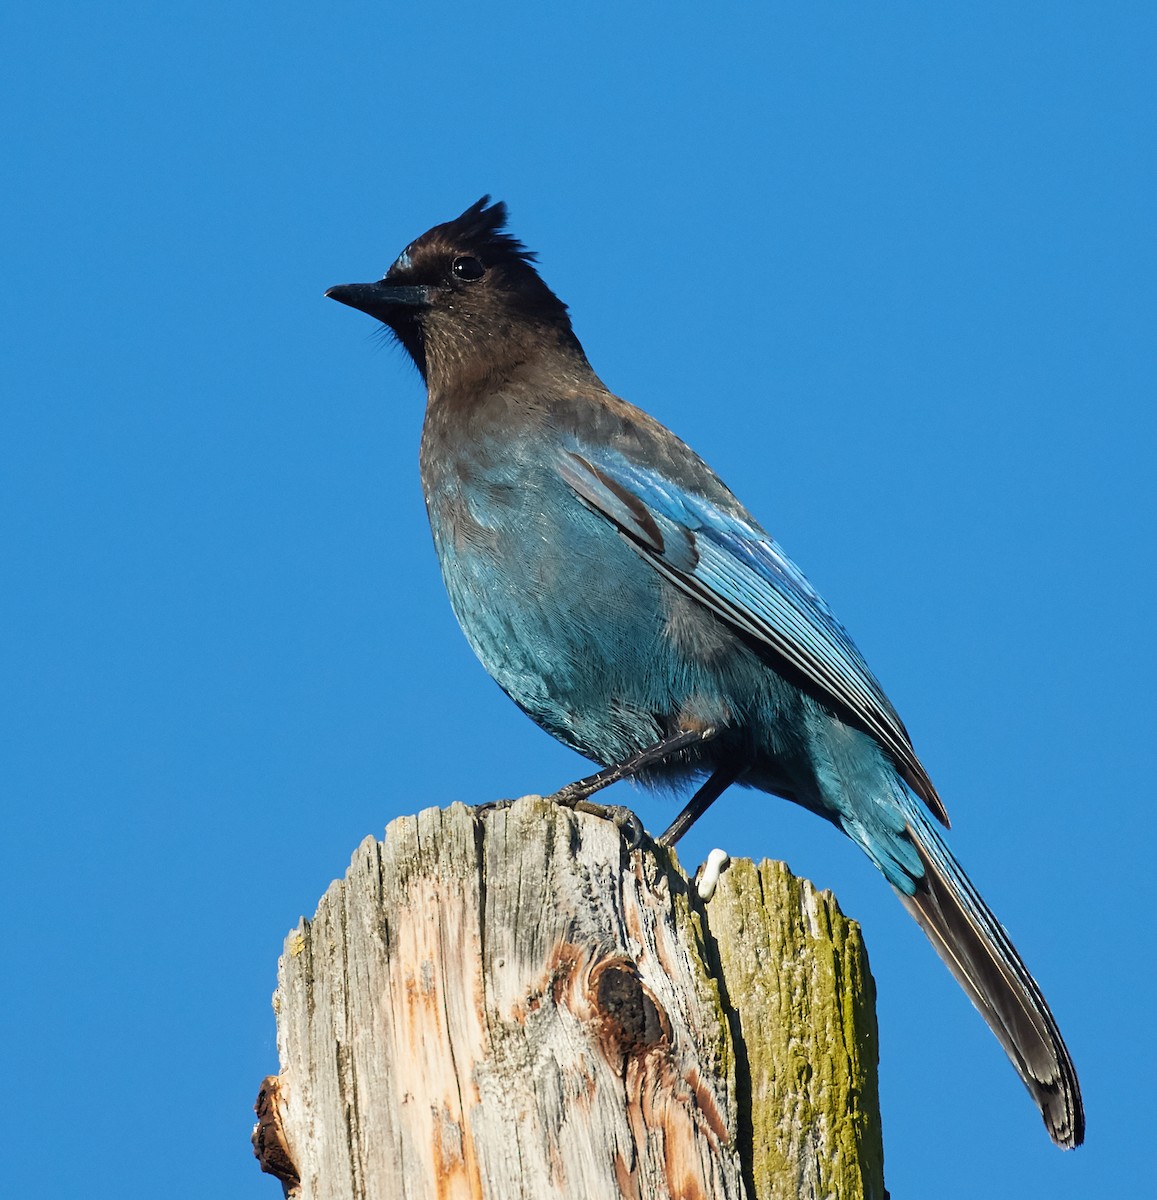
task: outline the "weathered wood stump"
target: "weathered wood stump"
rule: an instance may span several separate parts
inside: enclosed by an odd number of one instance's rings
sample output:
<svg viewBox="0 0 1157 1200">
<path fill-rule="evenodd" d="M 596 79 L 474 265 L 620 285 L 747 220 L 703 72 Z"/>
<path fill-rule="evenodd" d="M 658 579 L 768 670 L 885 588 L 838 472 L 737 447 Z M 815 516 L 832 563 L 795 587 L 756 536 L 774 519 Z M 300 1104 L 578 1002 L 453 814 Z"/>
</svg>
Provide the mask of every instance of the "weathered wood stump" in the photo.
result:
<svg viewBox="0 0 1157 1200">
<path fill-rule="evenodd" d="M 877 1045 L 872 983 L 857 925 L 842 916 L 833 898 L 792 877 L 783 864 L 734 862 L 705 905 L 669 854 L 649 845 L 631 853 L 612 824 L 530 797 L 481 814 L 460 804 L 393 821 L 383 843 L 369 838 L 358 848 L 345 879 L 330 885 L 312 921 L 303 921 L 287 940 L 275 996 L 281 1074 L 263 1089 L 257 1152 L 303 1200 L 415 1200 L 419 1198 L 709 1200 L 716 1198 L 885 1197 L 876 1084 Z"/>
</svg>

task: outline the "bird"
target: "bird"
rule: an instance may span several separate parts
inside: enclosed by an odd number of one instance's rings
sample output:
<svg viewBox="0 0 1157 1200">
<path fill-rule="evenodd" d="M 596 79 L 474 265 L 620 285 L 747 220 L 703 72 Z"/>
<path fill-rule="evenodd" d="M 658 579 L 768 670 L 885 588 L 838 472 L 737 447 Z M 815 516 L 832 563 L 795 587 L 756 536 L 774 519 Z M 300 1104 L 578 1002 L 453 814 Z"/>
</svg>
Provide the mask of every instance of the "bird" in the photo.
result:
<svg viewBox="0 0 1157 1200">
<path fill-rule="evenodd" d="M 619 778 L 670 788 L 700 785 L 658 843 L 671 846 L 730 785 L 737 784 L 792 801 L 828 820 L 860 847 L 883 875 L 995 1034 L 1041 1113 L 1050 1137 L 1064 1149 L 1083 1142 L 1085 1117 L 1076 1070 L 1049 1006 L 1010 939 L 954 857 L 939 829 L 949 827 L 946 809 L 891 702 L 842 624 L 799 568 L 702 459 L 659 421 L 610 392 L 595 372 L 573 330 L 568 309 L 538 274 L 536 255 L 508 231 L 507 207 L 484 196 L 455 219 L 436 225 L 410 243 L 378 282 L 332 286 L 325 295 L 379 320 L 411 357 L 428 390 L 419 461 L 428 516 L 446 590 L 466 639 L 495 682 L 539 726 L 601 768 L 553 794 L 564 805 L 600 807 L 590 797 Z"/>
</svg>

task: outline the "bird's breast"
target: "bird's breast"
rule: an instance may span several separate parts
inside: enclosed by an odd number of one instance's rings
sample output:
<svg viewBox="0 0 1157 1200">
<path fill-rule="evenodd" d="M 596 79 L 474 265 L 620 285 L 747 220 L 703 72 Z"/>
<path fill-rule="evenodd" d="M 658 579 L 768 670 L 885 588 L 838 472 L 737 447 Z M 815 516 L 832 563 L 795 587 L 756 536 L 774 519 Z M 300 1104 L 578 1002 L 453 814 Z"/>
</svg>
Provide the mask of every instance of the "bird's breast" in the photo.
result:
<svg viewBox="0 0 1157 1200">
<path fill-rule="evenodd" d="M 548 462 L 509 457 L 495 463 L 470 454 L 426 476 L 426 501 L 436 548 L 456 612 L 467 633 L 494 625 L 531 641 L 537 662 L 550 658 L 550 646 L 536 643 L 535 630 L 548 631 L 551 639 L 592 652 L 611 637 L 612 618 L 632 626 L 637 638 L 643 631 L 636 626 L 654 624 L 660 605 L 659 578 L 649 571 L 612 527 L 585 507 Z"/>
<path fill-rule="evenodd" d="M 701 610 L 696 614 L 604 518 L 587 508 L 558 472 L 550 450 L 508 444 L 500 450 L 474 446 L 423 454 L 423 479 L 430 522 L 446 587 L 459 623 L 479 659 L 504 690 L 539 723 L 563 741 L 599 760 L 632 752 L 653 741 L 694 702 L 712 717 L 711 689 L 718 677 L 710 660 L 732 644 Z"/>
</svg>

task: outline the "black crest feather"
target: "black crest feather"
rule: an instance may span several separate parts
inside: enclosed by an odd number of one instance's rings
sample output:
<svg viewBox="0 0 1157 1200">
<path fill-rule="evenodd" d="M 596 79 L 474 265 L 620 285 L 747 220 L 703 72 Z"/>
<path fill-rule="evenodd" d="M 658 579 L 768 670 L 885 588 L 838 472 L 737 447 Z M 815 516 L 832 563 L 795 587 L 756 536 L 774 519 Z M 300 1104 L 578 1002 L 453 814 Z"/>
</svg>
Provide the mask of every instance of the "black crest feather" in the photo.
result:
<svg viewBox="0 0 1157 1200">
<path fill-rule="evenodd" d="M 423 239 L 444 241 L 458 248 L 475 250 L 487 260 L 515 259 L 530 265 L 536 261 L 536 254 L 526 248 L 522 242 L 506 231 L 508 215 L 505 203 L 501 201 L 490 203 L 490 195 L 483 195 L 478 201 L 453 220 L 434 227 Z"/>
</svg>

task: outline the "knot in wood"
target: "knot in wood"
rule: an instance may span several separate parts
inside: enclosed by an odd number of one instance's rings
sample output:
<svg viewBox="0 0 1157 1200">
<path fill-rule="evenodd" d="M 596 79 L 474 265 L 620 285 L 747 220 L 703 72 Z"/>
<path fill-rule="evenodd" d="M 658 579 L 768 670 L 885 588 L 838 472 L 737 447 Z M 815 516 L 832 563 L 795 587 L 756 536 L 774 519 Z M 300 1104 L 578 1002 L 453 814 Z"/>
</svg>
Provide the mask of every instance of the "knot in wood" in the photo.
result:
<svg viewBox="0 0 1157 1200">
<path fill-rule="evenodd" d="M 258 1160 L 261 1170 L 275 1176 L 284 1184 L 287 1195 L 294 1195 L 301 1184 L 298 1170 L 291 1156 L 280 1111 L 280 1080 L 278 1076 L 267 1076 L 262 1082 L 254 1108 L 257 1120 L 251 1139 L 255 1156 Z"/>
<path fill-rule="evenodd" d="M 628 960 L 612 960 L 597 967 L 591 982 L 594 1004 L 602 1020 L 604 1036 L 612 1041 L 623 1056 L 641 1055 L 651 1048 L 670 1042 L 670 1023 L 651 991 L 643 984 L 633 963 Z"/>
</svg>

